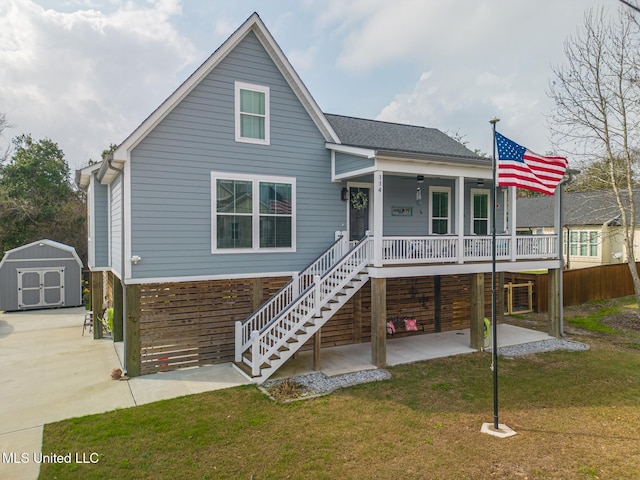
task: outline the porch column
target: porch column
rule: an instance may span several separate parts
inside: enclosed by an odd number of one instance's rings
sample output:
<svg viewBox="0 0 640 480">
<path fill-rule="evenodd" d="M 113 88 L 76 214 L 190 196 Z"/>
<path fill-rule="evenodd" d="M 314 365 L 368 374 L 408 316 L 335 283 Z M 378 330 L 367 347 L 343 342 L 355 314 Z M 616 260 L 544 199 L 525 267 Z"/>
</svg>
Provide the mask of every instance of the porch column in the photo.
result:
<svg viewBox="0 0 640 480">
<path fill-rule="evenodd" d="M 314 334 L 313 341 L 313 371 L 320 371 L 321 367 L 320 365 L 321 359 L 321 328 Z"/>
<path fill-rule="evenodd" d="M 376 170 L 374 174 L 373 214 L 373 238 L 374 244 L 373 265 L 376 267 L 382 267 L 383 237 L 383 171 Z"/>
<path fill-rule="evenodd" d="M 251 282 L 252 282 L 252 310 L 254 311 L 258 309 L 263 302 L 263 278 L 253 278 Z"/>
<path fill-rule="evenodd" d="M 117 276 L 114 276 L 113 291 L 113 310 L 114 308 L 112 338 L 114 342 L 123 342 L 123 312 L 124 308 L 123 301 L 123 295 L 122 284 L 120 280 Z"/>
<path fill-rule="evenodd" d="M 548 313 L 550 325 L 550 329 L 549 334 L 554 337 L 561 338 L 563 334 L 562 329 L 562 311 L 561 307 L 562 299 L 560 292 L 560 287 L 562 276 L 562 269 L 548 269 Z"/>
<path fill-rule="evenodd" d="M 508 187 L 509 203 L 509 208 L 508 212 L 509 218 L 509 231 L 511 239 L 511 261 L 516 261 L 517 248 L 516 225 L 516 215 L 517 187 Z"/>
<path fill-rule="evenodd" d="M 127 308 L 126 335 L 127 340 L 124 354 L 126 359 L 126 363 L 127 373 L 129 377 L 139 376 L 141 373 L 141 356 L 140 321 L 140 285 L 130 285 L 126 287 Z"/>
<path fill-rule="evenodd" d="M 386 319 L 387 315 L 386 302 L 386 278 L 371 278 L 371 334 L 372 356 L 372 363 L 378 368 L 385 368 L 387 365 L 386 352 Z"/>
<path fill-rule="evenodd" d="M 470 347 L 479 350 L 484 349 L 484 316 L 485 306 L 484 283 L 485 285 L 484 273 L 471 274 L 471 300 Z"/>
<path fill-rule="evenodd" d="M 456 232 L 458 239 L 458 263 L 464 263 L 464 210 L 465 206 L 464 197 L 464 176 L 460 176 L 455 179 L 456 203 Z"/>
<path fill-rule="evenodd" d="M 551 313 L 551 296 L 555 296 L 555 306 L 556 310 L 552 318 L 550 312 L 551 328 L 551 335 L 559 338 L 564 335 L 563 322 L 563 270 L 564 266 L 563 251 L 563 231 L 562 204 L 564 183 L 560 182 L 554 193 L 554 232 L 557 238 L 557 254 L 560 264 L 558 271 L 553 274 L 556 277 L 554 281 L 551 280 L 553 270 L 548 270 L 549 280 L 549 310 Z"/>
<path fill-rule="evenodd" d="M 98 339 L 102 338 L 102 327 L 97 317 L 102 315 L 102 312 L 104 297 L 103 287 L 104 289 L 103 274 L 101 270 L 96 272 L 91 272 L 91 309 L 93 313 L 93 331 L 94 339 Z"/>
</svg>

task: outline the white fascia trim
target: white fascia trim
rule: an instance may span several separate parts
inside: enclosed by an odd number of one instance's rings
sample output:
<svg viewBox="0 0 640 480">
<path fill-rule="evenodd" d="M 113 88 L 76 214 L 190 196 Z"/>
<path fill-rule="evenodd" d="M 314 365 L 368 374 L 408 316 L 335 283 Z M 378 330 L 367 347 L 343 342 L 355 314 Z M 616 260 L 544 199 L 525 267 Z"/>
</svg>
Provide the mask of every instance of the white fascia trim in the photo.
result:
<svg viewBox="0 0 640 480">
<path fill-rule="evenodd" d="M 368 267 L 368 273 L 370 278 L 389 278 L 414 277 L 440 275 L 450 275 L 480 273 L 491 273 L 493 265 L 489 262 L 487 263 L 448 264 L 430 265 L 423 265 L 392 267 Z M 500 262 L 496 264 L 496 272 L 511 272 L 535 270 L 554 269 L 560 268 L 560 260 L 543 260 L 541 261 L 534 261 Z"/>
<path fill-rule="evenodd" d="M 328 149 L 337 152 L 342 153 L 368 158 L 376 158 L 376 152 L 375 150 L 345 145 L 340 144 L 340 145 L 332 143 L 326 143 L 325 146 Z"/>
<path fill-rule="evenodd" d="M 87 255 L 87 263 L 92 265 L 95 264 L 95 250 L 96 240 L 95 225 L 96 221 L 95 202 L 95 178 L 94 181 L 89 183 L 87 187 L 88 219 L 88 232 L 87 244 L 88 248 Z"/>
<path fill-rule="evenodd" d="M 132 196 L 131 177 L 131 162 L 126 161 L 124 165 L 123 180 L 124 204 L 124 217 L 122 220 L 122 228 L 124 228 L 123 257 L 125 272 L 125 277 L 130 277 L 132 268 L 130 260 L 132 256 L 132 243 L 131 239 L 132 227 L 132 204 L 131 200 Z M 129 161 L 130 152 L 126 153 Z"/>
<path fill-rule="evenodd" d="M 284 271 L 282 272 L 265 272 L 255 273 L 233 274 L 204 275 L 198 276 L 157 277 L 149 278 L 126 278 L 126 285 L 136 285 L 158 283 L 174 283 L 200 281 L 229 280 L 258 278 L 279 277 L 290 277 L 299 272 L 295 271 Z"/>
<path fill-rule="evenodd" d="M 3 260 L 3 263 L 20 262 L 18 263 L 27 262 L 65 262 L 74 261 L 76 260 L 69 257 L 68 258 L 58 257 L 54 258 L 39 258 L 7 259 Z"/>
<path fill-rule="evenodd" d="M 387 173 L 395 173 L 449 177 L 453 178 L 461 176 L 473 178 L 492 179 L 493 173 L 491 168 L 457 165 L 453 163 L 446 163 L 434 161 L 406 159 L 392 159 L 376 156 L 377 168 Z"/>
<path fill-rule="evenodd" d="M 332 175 L 332 182 L 337 182 L 348 179 L 358 177 L 363 175 L 372 173 L 378 169 L 374 166 L 368 167 L 340 174 Z"/>
<path fill-rule="evenodd" d="M 91 272 L 110 272 L 112 268 L 108 267 L 100 267 L 90 266 L 88 267 Z"/>
</svg>

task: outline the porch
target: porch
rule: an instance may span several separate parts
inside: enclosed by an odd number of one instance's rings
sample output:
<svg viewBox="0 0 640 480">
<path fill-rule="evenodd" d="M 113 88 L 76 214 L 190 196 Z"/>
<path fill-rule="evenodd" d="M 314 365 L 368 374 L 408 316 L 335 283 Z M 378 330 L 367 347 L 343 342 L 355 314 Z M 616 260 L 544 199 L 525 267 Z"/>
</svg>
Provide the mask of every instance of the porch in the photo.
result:
<svg viewBox="0 0 640 480">
<path fill-rule="evenodd" d="M 424 334 L 388 339 L 386 347 L 388 366 L 399 365 L 476 352 L 477 350 L 470 347 L 470 328 L 459 330 L 428 334 Z M 271 378 L 276 379 L 303 375 L 319 371 L 331 376 L 377 368 L 371 362 L 371 342 L 324 348 L 323 347 L 318 367 L 314 370 L 313 350 L 298 352 L 296 356 L 288 360 Z M 499 347 L 518 345 L 554 338 L 545 333 L 507 324 L 497 324 Z"/>
</svg>

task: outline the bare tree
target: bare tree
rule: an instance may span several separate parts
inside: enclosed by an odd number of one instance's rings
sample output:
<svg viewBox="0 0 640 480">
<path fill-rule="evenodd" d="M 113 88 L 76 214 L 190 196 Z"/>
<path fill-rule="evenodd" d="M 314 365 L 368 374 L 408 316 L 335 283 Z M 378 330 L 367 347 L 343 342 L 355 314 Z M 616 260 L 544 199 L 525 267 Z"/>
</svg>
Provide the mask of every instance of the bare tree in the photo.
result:
<svg viewBox="0 0 640 480">
<path fill-rule="evenodd" d="M 9 128 L 14 127 L 8 121 L 5 113 L 0 112 L 0 138 L 2 138 L 4 131 Z M 0 150 L 0 166 L 8 159 L 10 151 L 10 145 L 3 150 Z"/>
<path fill-rule="evenodd" d="M 582 154 L 587 162 L 598 162 L 604 173 L 604 185 L 613 191 L 620 214 L 628 265 L 634 282 L 636 298 L 640 306 L 640 277 L 637 272 L 634 248 L 634 238 L 636 226 L 636 205 L 634 199 L 634 187 L 637 183 L 637 168 L 640 133 L 640 30 L 631 10 L 623 8 L 610 18 L 605 9 L 589 10 L 585 15 L 583 27 L 580 32 L 565 41 L 566 64 L 553 68 L 554 77 L 549 87 L 549 95 L 555 102 L 555 107 L 550 117 L 550 126 L 555 139 L 571 147 L 573 155 Z"/>
</svg>

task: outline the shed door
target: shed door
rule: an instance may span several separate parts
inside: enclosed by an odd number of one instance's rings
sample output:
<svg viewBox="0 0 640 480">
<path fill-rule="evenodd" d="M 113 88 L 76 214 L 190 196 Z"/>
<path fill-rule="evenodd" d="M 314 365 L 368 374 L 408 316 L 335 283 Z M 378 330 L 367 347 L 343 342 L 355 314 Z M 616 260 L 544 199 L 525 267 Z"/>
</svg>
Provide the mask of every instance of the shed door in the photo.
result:
<svg viewBox="0 0 640 480">
<path fill-rule="evenodd" d="M 55 306 L 64 306 L 64 267 L 58 268 L 34 269 L 26 269 L 18 270 L 18 308 L 22 309 L 38 307 Z"/>
</svg>

